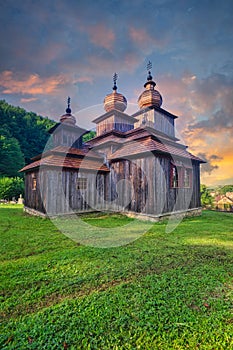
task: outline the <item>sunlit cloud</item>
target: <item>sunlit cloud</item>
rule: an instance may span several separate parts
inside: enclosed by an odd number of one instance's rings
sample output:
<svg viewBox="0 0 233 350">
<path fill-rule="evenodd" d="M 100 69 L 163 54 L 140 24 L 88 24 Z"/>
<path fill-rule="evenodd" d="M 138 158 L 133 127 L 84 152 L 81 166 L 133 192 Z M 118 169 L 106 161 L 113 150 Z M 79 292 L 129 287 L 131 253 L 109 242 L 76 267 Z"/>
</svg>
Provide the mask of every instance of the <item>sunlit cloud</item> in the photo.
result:
<svg viewBox="0 0 233 350">
<path fill-rule="evenodd" d="M 23 103 L 29 103 L 35 101 L 39 100 L 37 99 L 39 98 L 33 97 L 31 98 L 22 98 L 19 100 Z"/>
<path fill-rule="evenodd" d="M 57 88 L 61 85 L 65 84 L 67 81 L 65 77 L 61 75 L 47 78 L 42 78 L 37 74 L 31 74 L 23 79 L 18 79 L 20 78 L 14 77 L 13 71 L 5 71 L 0 74 L 0 84 L 3 88 L 3 94 L 29 94 L 33 95 L 48 94 L 52 94 L 56 92 Z"/>
<path fill-rule="evenodd" d="M 31 74 L 25 78 L 21 79 L 14 75 L 12 71 L 5 71 L 0 74 L 0 85 L 3 89 L 2 94 L 22 94 L 39 95 L 52 94 L 56 94 L 59 88 L 64 85 L 71 82 L 75 83 L 82 82 L 91 82 L 92 80 L 87 77 L 81 77 L 71 80 L 70 76 L 62 75 L 54 76 L 43 78 L 36 74 Z"/>
</svg>

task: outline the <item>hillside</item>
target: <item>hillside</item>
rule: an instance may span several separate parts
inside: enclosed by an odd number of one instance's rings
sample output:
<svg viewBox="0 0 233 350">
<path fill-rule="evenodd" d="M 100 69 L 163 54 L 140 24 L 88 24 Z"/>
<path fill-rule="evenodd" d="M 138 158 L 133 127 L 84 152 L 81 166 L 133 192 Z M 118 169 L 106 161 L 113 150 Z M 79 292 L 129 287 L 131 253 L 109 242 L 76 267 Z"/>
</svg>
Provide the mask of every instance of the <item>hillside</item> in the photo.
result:
<svg viewBox="0 0 233 350">
<path fill-rule="evenodd" d="M 32 112 L 29 112 L 22 108 L 13 106 L 9 104 L 4 100 L 0 100 L 0 176 L 16 176 L 18 175 L 17 171 L 25 164 L 29 163 L 31 158 L 32 157 L 42 152 L 46 144 L 49 137 L 48 130 L 53 126 L 55 122 L 47 118 L 38 115 Z"/>
</svg>

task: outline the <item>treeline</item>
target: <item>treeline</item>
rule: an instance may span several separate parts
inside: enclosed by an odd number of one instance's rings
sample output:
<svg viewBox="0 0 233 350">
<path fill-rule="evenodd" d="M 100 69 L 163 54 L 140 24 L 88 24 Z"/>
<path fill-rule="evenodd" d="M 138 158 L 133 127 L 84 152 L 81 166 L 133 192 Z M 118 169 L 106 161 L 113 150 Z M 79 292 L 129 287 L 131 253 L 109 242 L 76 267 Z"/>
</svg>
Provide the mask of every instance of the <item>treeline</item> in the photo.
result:
<svg viewBox="0 0 233 350">
<path fill-rule="evenodd" d="M 11 177 L 19 176 L 18 170 L 30 162 L 30 159 L 37 154 L 42 153 L 49 137 L 48 129 L 56 123 L 48 118 L 44 118 L 32 112 L 28 112 L 22 108 L 13 106 L 9 104 L 4 100 L 0 100 L 0 177 L 6 176 Z"/>
</svg>

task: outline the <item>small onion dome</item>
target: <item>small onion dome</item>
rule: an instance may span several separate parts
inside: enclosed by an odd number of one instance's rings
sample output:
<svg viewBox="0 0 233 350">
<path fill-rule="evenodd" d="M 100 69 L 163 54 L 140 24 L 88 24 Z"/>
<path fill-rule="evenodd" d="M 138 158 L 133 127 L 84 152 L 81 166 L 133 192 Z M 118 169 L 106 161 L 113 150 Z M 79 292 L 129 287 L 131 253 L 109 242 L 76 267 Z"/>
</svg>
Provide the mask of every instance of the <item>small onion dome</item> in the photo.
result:
<svg viewBox="0 0 233 350">
<path fill-rule="evenodd" d="M 112 93 L 107 95 L 104 100 L 104 107 L 106 112 L 108 112 L 114 109 L 124 112 L 127 107 L 127 101 L 125 97 L 121 94 L 114 90 Z"/>
<path fill-rule="evenodd" d="M 66 109 L 66 114 L 62 115 L 60 118 L 60 122 L 63 123 L 71 125 L 75 125 L 76 124 L 76 120 L 74 116 L 71 114 L 70 101 L 70 97 L 68 97 L 68 107 Z"/>
<path fill-rule="evenodd" d="M 107 95 L 104 100 L 104 107 L 106 111 L 107 112 L 108 112 L 114 109 L 124 112 L 127 107 L 127 101 L 125 97 L 121 94 L 117 92 L 117 87 L 116 82 L 118 78 L 118 74 L 114 73 L 113 78 L 114 85 L 112 89 L 113 89 L 113 91 L 112 93 Z"/>
<path fill-rule="evenodd" d="M 151 79 L 153 79 L 150 72 L 148 72 L 147 82 L 144 85 L 145 89 L 139 97 L 138 99 L 138 103 L 141 110 L 142 109 L 148 107 L 161 107 L 162 103 L 162 97 L 158 91 L 156 90 L 155 89 L 156 83 Z"/>
</svg>

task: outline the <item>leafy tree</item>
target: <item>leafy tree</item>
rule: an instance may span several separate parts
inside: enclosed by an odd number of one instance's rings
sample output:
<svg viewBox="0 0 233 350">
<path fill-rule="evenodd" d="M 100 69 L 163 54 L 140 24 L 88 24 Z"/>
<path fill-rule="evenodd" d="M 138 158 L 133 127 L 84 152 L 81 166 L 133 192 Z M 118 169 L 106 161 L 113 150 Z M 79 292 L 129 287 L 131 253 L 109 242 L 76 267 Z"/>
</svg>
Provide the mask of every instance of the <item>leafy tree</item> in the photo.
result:
<svg viewBox="0 0 233 350">
<path fill-rule="evenodd" d="M 48 118 L 44 118 L 41 116 L 39 116 L 32 112 L 28 112 L 22 108 L 9 105 L 6 101 L 2 100 L 0 102 L 0 113 L 1 129 L 8 133 L 7 137 L 11 137 L 17 139 L 24 157 L 26 165 L 29 163 L 31 158 L 36 155 L 43 152 L 43 150 L 49 137 L 48 130 L 56 123 Z"/>
<path fill-rule="evenodd" d="M 208 190 L 207 186 L 203 184 L 202 184 L 200 189 L 201 191 L 201 202 L 202 206 L 212 206 L 213 202 L 213 198 L 210 193 L 210 190 Z"/>
<path fill-rule="evenodd" d="M 8 176 L 13 177 L 18 175 L 18 170 L 24 166 L 24 157 L 17 139 L 10 137 L 8 132 L 1 130 L 0 131 L 0 176 Z"/>
<path fill-rule="evenodd" d="M 219 192 L 221 193 L 219 194 L 224 194 L 224 195 L 228 192 L 233 192 L 233 185 L 226 185 L 222 187 Z"/>
<path fill-rule="evenodd" d="M 86 142 L 95 137 L 96 136 L 96 132 L 92 130 L 93 131 L 89 131 L 87 134 L 83 135 L 83 141 Z"/>
<path fill-rule="evenodd" d="M 0 199 L 4 199 L 9 200 L 15 197 L 17 199 L 19 198 L 20 194 L 24 195 L 24 181 L 22 178 L 16 177 L 15 178 L 3 177 L 4 178 L 0 178 Z"/>
</svg>

